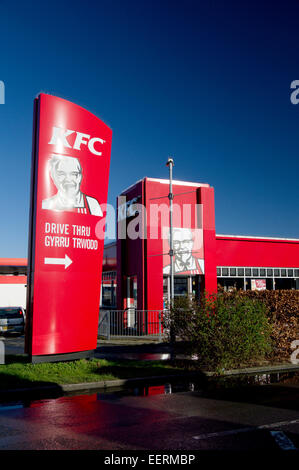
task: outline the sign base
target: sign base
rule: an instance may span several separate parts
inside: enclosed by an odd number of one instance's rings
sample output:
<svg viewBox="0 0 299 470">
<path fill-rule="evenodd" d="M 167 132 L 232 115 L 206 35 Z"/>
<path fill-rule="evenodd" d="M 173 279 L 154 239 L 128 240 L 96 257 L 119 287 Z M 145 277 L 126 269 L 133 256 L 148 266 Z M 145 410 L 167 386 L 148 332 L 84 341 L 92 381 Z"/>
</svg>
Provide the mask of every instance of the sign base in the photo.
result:
<svg viewBox="0 0 299 470">
<path fill-rule="evenodd" d="M 72 361 L 82 359 L 92 359 L 94 356 L 94 350 L 90 350 L 88 351 L 84 351 L 71 353 L 52 355 L 34 355 L 30 356 L 30 362 L 34 364 L 40 363 L 61 362 L 68 361 Z"/>
</svg>

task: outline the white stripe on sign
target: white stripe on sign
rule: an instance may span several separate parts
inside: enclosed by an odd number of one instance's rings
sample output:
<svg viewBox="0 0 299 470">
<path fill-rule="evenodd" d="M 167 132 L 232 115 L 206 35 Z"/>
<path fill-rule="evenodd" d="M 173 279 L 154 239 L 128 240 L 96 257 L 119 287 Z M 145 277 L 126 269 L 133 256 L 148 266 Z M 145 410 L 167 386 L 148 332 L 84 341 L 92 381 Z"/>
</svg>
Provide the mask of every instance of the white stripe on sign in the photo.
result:
<svg viewBox="0 0 299 470">
<path fill-rule="evenodd" d="M 271 434 L 274 438 L 279 447 L 283 450 L 297 450 L 292 441 L 288 438 L 284 432 L 280 431 L 270 431 Z"/>
<path fill-rule="evenodd" d="M 53 265 L 64 265 L 66 270 L 72 263 L 72 261 L 65 253 L 65 257 L 63 258 L 44 258 L 44 264 Z"/>
</svg>

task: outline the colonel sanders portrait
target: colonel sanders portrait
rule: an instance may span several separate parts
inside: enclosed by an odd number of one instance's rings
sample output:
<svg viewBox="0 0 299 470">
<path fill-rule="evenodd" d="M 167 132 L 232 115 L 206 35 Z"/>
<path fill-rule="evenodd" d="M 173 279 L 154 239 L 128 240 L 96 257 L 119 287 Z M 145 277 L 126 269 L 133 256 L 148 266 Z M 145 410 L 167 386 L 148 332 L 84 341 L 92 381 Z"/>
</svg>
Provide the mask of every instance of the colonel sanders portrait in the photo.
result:
<svg viewBox="0 0 299 470">
<path fill-rule="evenodd" d="M 103 215 L 99 202 L 93 197 L 85 195 L 80 189 L 83 174 L 82 173 L 82 168 L 79 159 L 68 156 L 61 155 L 53 155 L 49 161 L 49 167 L 51 178 L 57 189 L 57 192 L 54 196 L 42 201 L 42 209 L 46 209 L 56 211 L 68 211 L 99 216 Z"/>
<path fill-rule="evenodd" d="M 193 255 L 194 239 L 194 235 L 191 229 L 187 228 L 173 228 L 173 239 L 174 261 L 174 274 L 181 274 L 185 273 L 192 274 L 204 274 L 204 259 L 197 258 Z M 170 265 L 168 265 L 163 268 L 163 274 L 170 274 Z"/>
</svg>

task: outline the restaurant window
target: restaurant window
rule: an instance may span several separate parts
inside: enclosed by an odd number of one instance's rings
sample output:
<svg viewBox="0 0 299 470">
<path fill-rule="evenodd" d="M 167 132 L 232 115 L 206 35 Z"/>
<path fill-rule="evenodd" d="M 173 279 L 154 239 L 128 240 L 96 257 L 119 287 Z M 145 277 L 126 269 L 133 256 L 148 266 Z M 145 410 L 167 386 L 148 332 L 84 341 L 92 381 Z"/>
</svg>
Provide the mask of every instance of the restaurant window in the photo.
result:
<svg viewBox="0 0 299 470">
<path fill-rule="evenodd" d="M 174 277 L 174 295 L 177 296 L 183 296 L 188 294 L 188 279 L 187 277 L 179 276 L 181 277 L 178 276 Z"/>
</svg>

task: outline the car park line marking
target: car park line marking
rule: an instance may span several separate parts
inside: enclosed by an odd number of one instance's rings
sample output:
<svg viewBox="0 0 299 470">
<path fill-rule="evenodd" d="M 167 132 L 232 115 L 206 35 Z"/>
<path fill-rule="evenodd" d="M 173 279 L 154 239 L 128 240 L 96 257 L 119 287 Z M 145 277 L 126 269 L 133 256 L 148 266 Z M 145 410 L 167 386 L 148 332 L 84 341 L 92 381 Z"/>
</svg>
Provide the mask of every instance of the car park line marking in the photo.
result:
<svg viewBox="0 0 299 470">
<path fill-rule="evenodd" d="M 4 403 L 4 405 L 0 405 L 0 413 L 4 411 L 20 409 L 23 409 L 24 407 L 24 405 L 7 405 L 7 407 Z"/>
<path fill-rule="evenodd" d="M 295 424 L 299 423 L 299 419 L 297 419 L 295 420 L 283 421 L 275 423 L 273 423 L 265 425 L 258 426 L 258 429 L 264 429 L 283 426 L 294 424 Z"/>
<path fill-rule="evenodd" d="M 274 438 L 279 447 L 283 450 L 297 450 L 292 441 L 288 438 L 284 432 L 280 431 L 270 431 L 271 434 Z"/>
<path fill-rule="evenodd" d="M 218 437 L 223 437 L 235 434 L 247 432 L 253 432 L 253 431 L 266 429 L 279 427 L 299 423 L 299 419 L 295 419 L 297 420 L 284 421 L 273 423 L 268 424 L 264 425 L 247 427 L 234 429 L 230 430 L 211 433 L 203 434 L 197 436 L 193 436 L 193 439 L 197 440 L 201 440 L 206 439 Z"/>
<path fill-rule="evenodd" d="M 197 436 L 193 436 L 193 439 L 197 440 L 210 439 L 208 438 L 218 437 L 222 437 L 231 435 L 245 432 L 249 432 L 254 430 L 257 428 L 251 427 L 243 427 L 245 428 L 241 428 L 224 431 L 211 433 L 203 434 Z"/>
</svg>

